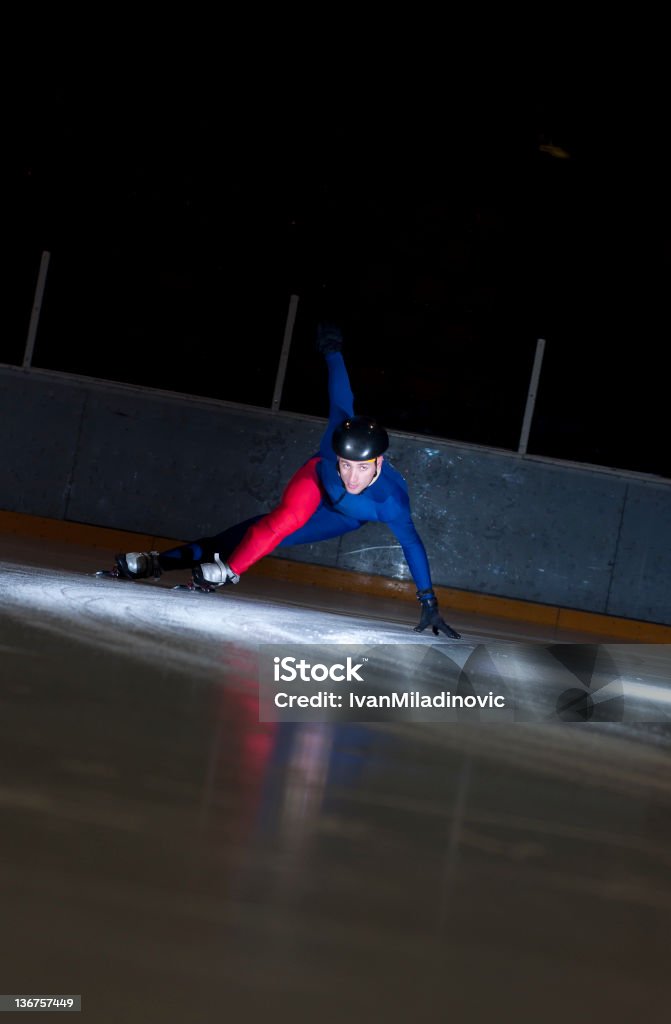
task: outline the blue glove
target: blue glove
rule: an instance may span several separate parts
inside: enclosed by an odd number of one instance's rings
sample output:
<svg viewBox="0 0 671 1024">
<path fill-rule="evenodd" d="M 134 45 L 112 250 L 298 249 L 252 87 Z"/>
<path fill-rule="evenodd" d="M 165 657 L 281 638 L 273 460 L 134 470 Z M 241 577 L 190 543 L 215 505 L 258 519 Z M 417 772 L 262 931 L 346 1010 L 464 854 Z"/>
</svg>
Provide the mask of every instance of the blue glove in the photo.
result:
<svg viewBox="0 0 671 1024">
<path fill-rule="evenodd" d="M 432 590 L 417 592 L 417 596 L 422 608 L 420 620 L 418 625 L 413 630 L 421 633 L 430 625 L 434 636 L 438 636 L 439 632 L 443 632 L 448 637 L 452 639 L 460 639 L 461 635 L 450 627 L 443 619 L 440 614 L 437 599 Z"/>
<path fill-rule="evenodd" d="M 343 339 L 341 330 L 333 324 L 329 323 L 320 323 L 317 330 L 316 345 L 317 351 L 323 355 L 342 351 Z"/>
</svg>

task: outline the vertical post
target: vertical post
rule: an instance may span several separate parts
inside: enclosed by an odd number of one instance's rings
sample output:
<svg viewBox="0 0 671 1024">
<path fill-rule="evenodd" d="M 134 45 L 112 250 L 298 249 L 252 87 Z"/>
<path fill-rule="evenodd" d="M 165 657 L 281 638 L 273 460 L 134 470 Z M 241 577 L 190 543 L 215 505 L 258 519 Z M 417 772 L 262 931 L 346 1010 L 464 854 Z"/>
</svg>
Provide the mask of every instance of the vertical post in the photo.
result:
<svg viewBox="0 0 671 1024">
<path fill-rule="evenodd" d="M 525 454 L 527 451 L 528 440 L 533 417 L 538 385 L 544 353 L 545 343 L 545 339 L 537 339 L 535 356 L 534 360 L 523 422 L 518 449 L 518 453 Z"/>
<path fill-rule="evenodd" d="M 30 320 L 23 362 L 23 369 L 31 366 L 33 353 L 39 320 L 50 257 L 50 252 L 44 250 L 42 253 L 38 277 Z"/>
<path fill-rule="evenodd" d="M 297 295 L 292 294 L 290 298 L 281 353 L 277 372 L 271 409 L 274 413 L 279 409 L 288 359 L 296 316 L 297 307 L 299 299 Z"/>
</svg>

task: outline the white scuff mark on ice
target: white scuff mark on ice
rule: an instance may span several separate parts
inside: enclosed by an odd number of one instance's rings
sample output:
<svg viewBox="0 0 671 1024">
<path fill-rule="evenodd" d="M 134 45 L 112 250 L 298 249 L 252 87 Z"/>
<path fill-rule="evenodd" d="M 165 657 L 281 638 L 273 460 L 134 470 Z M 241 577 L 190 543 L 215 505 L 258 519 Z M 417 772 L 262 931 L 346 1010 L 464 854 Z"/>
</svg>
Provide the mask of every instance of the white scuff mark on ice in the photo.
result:
<svg viewBox="0 0 671 1024">
<path fill-rule="evenodd" d="M 372 546 L 349 550 L 344 553 L 347 555 L 359 554 L 377 550 L 402 550 L 401 545 L 396 545 L 390 544 L 388 545 L 382 545 Z"/>
</svg>

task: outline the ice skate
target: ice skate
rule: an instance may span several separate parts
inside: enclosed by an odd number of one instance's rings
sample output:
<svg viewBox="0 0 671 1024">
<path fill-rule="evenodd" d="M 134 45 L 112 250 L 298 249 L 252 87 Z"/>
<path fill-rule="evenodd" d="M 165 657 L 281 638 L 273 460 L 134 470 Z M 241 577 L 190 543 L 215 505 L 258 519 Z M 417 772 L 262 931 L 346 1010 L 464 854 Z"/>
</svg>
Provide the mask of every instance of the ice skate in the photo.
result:
<svg viewBox="0 0 671 1024">
<path fill-rule="evenodd" d="M 237 584 L 240 577 L 220 558 L 219 554 L 215 553 L 213 562 L 199 563 L 193 568 L 192 579 L 192 588 L 201 592 L 210 593 L 230 583 Z"/>
<path fill-rule="evenodd" d="M 109 578 L 136 580 L 152 578 L 157 579 L 163 574 L 158 559 L 160 554 L 154 550 L 150 552 L 137 552 L 121 553 L 116 555 L 114 565 L 111 570 L 100 570 L 95 575 Z"/>
</svg>

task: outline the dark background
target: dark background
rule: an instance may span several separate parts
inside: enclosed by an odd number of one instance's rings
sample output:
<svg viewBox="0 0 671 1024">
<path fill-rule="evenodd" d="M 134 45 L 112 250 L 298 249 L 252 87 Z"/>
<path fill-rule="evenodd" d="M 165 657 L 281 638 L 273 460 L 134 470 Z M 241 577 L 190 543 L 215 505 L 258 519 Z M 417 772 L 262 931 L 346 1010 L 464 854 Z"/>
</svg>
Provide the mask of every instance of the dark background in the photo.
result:
<svg viewBox="0 0 671 1024">
<path fill-rule="evenodd" d="M 243 88 L 235 92 L 207 83 L 65 81 L 56 76 L 49 82 L 24 82 L 10 113 L 6 246 L 11 255 L 0 362 L 21 364 L 41 252 L 52 253 L 34 358 L 35 366 L 267 407 L 271 404 L 290 294 L 300 298 L 281 408 L 321 416 L 327 413 L 324 366 L 313 350 L 318 319 L 330 318 L 342 325 L 357 411 L 376 415 L 392 429 L 517 450 L 537 338 L 547 341 L 529 453 L 667 476 L 664 288 L 667 241 L 664 174 L 636 109 L 557 83 L 532 82 L 522 91 L 468 87 L 455 96 L 409 93 L 385 81 L 349 97 L 336 89 L 314 97 L 309 80 L 295 91 Z"/>
</svg>

